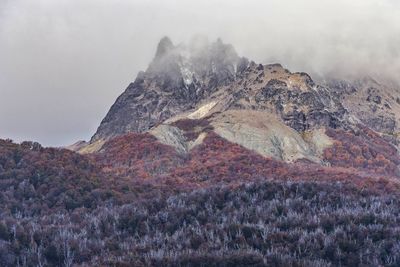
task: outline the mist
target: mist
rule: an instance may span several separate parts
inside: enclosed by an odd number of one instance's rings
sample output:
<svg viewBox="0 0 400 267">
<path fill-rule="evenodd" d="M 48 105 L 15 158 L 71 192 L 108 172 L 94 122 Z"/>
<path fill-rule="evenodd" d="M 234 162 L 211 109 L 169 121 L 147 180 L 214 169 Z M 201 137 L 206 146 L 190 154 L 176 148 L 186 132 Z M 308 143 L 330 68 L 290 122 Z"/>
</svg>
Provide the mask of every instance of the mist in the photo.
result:
<svg viewBox="0 0 400 267">
<path fill-rule="evenodd" d="M 319 77 L 350 77 L 372 75 L 400 83 L 400 2 L 395 0 L 356 0 L 352 1 L 338 0 L 301 0 L 297 1 L 281 0 L 250 0 L 242 1 L 204 0 L 198 1 L 168 0 L 0 0 L 0 138 L 10 138 L 16 141 L 33 140 L 48 146 L 58 146 L 67 145 L 82 139 L 89 139 L 116 98 L 136 76 L 137 72 L 145 69 L 153 57 L 159 39 L 166 35 L 176 44 L 188 41 L 194 35 L 205 35 L 211 40 L 221 37 L 224 42 L 233 44 L 239 54 L 260 63 L 281 63 L 292 71 L 304 71 Z"/>
</svg>

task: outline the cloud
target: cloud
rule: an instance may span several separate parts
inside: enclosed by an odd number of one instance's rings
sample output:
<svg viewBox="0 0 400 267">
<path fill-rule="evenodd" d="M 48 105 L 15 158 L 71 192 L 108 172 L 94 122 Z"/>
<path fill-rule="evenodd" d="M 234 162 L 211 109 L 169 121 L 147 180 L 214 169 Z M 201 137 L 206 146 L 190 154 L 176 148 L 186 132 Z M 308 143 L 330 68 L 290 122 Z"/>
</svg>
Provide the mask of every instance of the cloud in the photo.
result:
<svg viewBox="0 0 400 267">
<path fill-rule="evenodd" d="M 115 99 L 134 78 L 139 70 L 145 69 L 153 57 L 158 40 L 168 34 L 175 43 L 186 42 L 195 34 L 207 35 L 210 40 L 220 37 L 226 42 L 233 43 L 239 54 L 260 62 L 280 62 L 295 71 L 305 71 L 318 75 L 342 76 L 372 74 L 399 81 L 400 59 L 400 3 L 394 0 L 357 0 L 353 1 L 337 0 L 300 0 L 296 1 L 282 0 L 254 0 L 238 1 L 216 0 L 142 0 L 2 0 L 0 7 L 0 137 L 10 137 L 17 140 L 36 140 L 46 145 L 64 145 L 79 139 L 89 139 Z"/>
</svg>

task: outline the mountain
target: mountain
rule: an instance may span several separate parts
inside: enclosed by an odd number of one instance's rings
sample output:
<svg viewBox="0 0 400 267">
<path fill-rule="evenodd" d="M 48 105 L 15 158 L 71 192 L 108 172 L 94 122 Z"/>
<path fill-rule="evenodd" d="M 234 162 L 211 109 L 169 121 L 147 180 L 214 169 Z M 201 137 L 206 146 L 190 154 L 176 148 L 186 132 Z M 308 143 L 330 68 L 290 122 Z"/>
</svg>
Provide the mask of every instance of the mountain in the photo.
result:
<svg viewBox="0 0 400 267">
<path fill-rule="evenodd" d="M 257 64 L 239 56 L 231 45 L 224 44 L 221 40 L 211 43 L 200 38 L 192 40 L 190 44 L 174 46 L 169 37 L 164 37 L 158 45 L 155 57 L 146 71 L 139 73 L 136 79 L 117 100 L 101 123 L 91 142 L 103 139 L 107 140 L 115 136 L 130 132 L 143 132 L 164 121 L 180 113 L 198 108 L 201 103 L 217 102 L 221 110 L 236 109 L 266 110 L 280 116 L 283 122 L 297 131 L 305 131 L 315 126 L 346 127 L 342 121 L 352 119 L 364 124 L 374 130 L 396 139 L 399 132 L 400 88 L 392 85 L 388 86 L 369 77 L 351 80 L 327 79 L 317 85 L 307 73 L 292 73 L 278 64 L 265 65 Z"/>
<path fill-rule="evenodd" d="M 193 40 L 193 44 L 174 46 L 168 37 L 164 37 L 158 45 L 155 57 L 146 71 L 139 73 L 135 81 L 129 85 L 125 91 L 117 100 L 101 123 L 96 133 L 92 138 L 91 142 L 102 139 L 106 139 L 129 132 L 140 132 L 147 131 L 153 126 L 181 112 L 193 108 L 202 100 L 209 96 L 220 86 L 231 83 L 235 78 L 237 72 L 241 72 L 246 66 L 247 60 L 238 56 L 232 46 L 224 44 L 220 39 L 213 43 L 202 40 Z"/>
<path fill-rule="evenodd" d="M 10 140 L 0 140 L 0 266 L 314 266 L 400 266 L 399 199 L 400 185 L 399 122 L 400 110 L 399 89 L 395 85 L 369 77 L 349 79 L 322 79 L 315 81 L 306 73 L 292 73 L 279 64 L 258 64 L 238 55 L 233 47 L 219 40 L 211 42 L 199 37 L 186 44 L 175 45 L 166 36 L 158 44 L 154 58 L 145 72 L 140 73 L 114 103 L 89 142 L 81 141 L 65 148 L 45 148 L 34 142 L 14 143 Z"/>
<path fill-rule="evenodd" d="M 120 95 L 103 120 L 89 143 L 76 145 L 73 149 L 82 153 L 93 153 L 101 151 L 102 146 L 109 140 L 128 133 L 148 133 L 157 138 L 158 142 L 174 147 L 178 153 L 190 154 L 191 149 L 202 143 L 210 131 L 233 143 L 238 144 L 263 156 L 290 162 L 306 160 L 323 165 L 331 164 L 325 157 L 324 152 L 335 146 L 342 139 L 334 138 L 326 133 L 327 131 L 358 137 L 361 132 L 372 131 L 376 134 L 367 138 L 378 139 L 388 146 L 381 154 L 399 149 L 400 101 L 398 97 L 399 89 L 380 83 L 369 77 L 351 80 L 326 79 L 317 84 L 307 73 L 293 73 L 278 64 L 261 65 L 238 56 L 233 47 L 223 43 L 220 39 L 211 43 L 201 38 L 195 38 L 188 44 L 174 45 L 168 37 L 163 37 L 157 47 L 155 57 L 145 72 L 141 72 L 133 83 Z M 363 165 L 370 159 L 361 152 L 361 156 L 353 154 L 350 158 L 363 159 Z M 391 163 L 396 164 L 398 157 L 395 152 L 389 152 L 396 159 Z M 392 169 L 392 174 L 400 171 Z"/>
<path fill-rule="evenodd" d="M 168 119 L 183 112 L 198 108 L 203 103 L 211 105 L 216 104 L 219 111 L 230 109 L 241 109 L 264 110 L 278 114 L 286 124 L 298 131 L 304 131 L 315 125 L 319 124 L 336 127 L 342 119 L 345 112 L 335 94 L 326 88 L 314 84 L 310 76 L 304 73 L 291 73 L 278 64 L 263 66 L 239 57 L 232 46 L 224 44 L 219 40 L 210 44 L 196 40 L 194 44 L 174 46 L 166 36 L 159 43 L 155 57 L 146 72 L 140 73 L 134 82 L 130 84 L 123 94 L 119 97 L 103 120 L 91 141 L 107 140 L 115 136 L 130 132 L 143 132 Z"/>
</svg>

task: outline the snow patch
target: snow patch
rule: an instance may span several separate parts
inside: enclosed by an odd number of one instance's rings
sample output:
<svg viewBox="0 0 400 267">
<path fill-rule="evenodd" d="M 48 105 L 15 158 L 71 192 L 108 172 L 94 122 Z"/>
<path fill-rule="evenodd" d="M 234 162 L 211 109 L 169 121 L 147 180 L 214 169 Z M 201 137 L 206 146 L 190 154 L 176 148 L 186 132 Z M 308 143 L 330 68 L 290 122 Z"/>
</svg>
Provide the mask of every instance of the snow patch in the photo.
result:
<svg viewBox="0 0 400 267">
<path fill-rule="evenodd" d="M 187 66 L 183 65 L 182 65 L 180 69 L 184 83 L 186 87 L 190 86 L 193 82 L 193 78 L 194 74 Z"/>
<path fill-rule="evenodd" d="M 216 65 L 214 61 L 211 62 L 211 67 L 212 73 L 216 73 L 217 71 Z"/>
<path fill-rule="evenodd" d="M 195 111 L 191 113 L 187 116 L 187 118 L 192 119 L 200 119 L 206 116 L 209 112 L 217 103 L 218 102 L 214 101 L 212 102 L 211 102 L 202 106 Z"/>
</svg>

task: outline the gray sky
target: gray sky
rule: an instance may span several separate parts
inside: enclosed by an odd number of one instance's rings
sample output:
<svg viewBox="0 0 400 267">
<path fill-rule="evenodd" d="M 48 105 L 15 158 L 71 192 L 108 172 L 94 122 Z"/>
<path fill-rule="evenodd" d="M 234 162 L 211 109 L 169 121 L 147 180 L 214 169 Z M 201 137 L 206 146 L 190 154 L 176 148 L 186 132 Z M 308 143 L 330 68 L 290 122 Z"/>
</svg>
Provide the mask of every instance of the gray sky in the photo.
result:
<svg viewBox="0 0 400 267">
<path fill-rule="evenodd" d="M 400 0 L 245 0 L 241 1 L 223 0 L 0 0 L 0 138 L 11 138 L 17 141 L 32 140 L 54 146 L 69 144 L 81 139 L 89 139 L 116 98 L 135 77 L 138 71 L 145 69 L 153 57 L 158 40 L 166 34 L 176 43 L 186 41 L 196 34 L 206 35 L 211 40 L 220 37 L 226 42 L 234 45 L 239 54 L 259 62 L 281 62 L 291 70 L 333 75 L 356 75 L 360 73 L 370 73 L 399 81 L 400 65 Z"/>
</svg>

